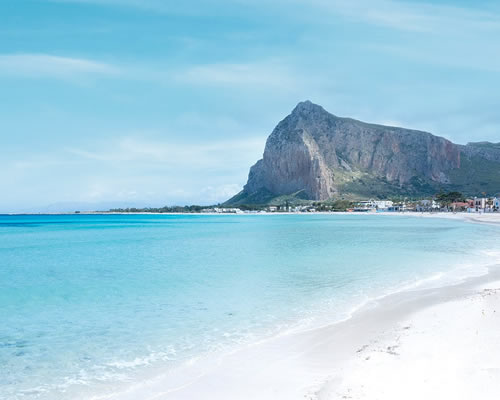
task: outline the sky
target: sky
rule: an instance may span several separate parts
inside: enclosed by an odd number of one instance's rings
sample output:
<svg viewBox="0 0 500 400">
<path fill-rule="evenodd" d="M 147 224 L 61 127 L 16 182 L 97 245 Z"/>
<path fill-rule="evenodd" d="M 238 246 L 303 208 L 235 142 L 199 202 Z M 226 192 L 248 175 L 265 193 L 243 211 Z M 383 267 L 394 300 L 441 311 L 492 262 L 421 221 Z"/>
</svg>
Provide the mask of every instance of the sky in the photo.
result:
<svg viewBox="0 0 500 400">
<path fill-rule="evenodd" d="M 500 4 L 494 1 L 314 0 L 194 0 L 187 2 L 165 0 L 4 0 L 0 1 L 0 212 L 53 211 L 131 206 L 152 206 L 218 203 L 238 192 L 246 182 L 249 167 L 261 158 L 267 136 L 298 102 L 310 99 L 335 115 L 428 131 L 462 144 L 472 141 L 500 141 Z"/>
</svg>

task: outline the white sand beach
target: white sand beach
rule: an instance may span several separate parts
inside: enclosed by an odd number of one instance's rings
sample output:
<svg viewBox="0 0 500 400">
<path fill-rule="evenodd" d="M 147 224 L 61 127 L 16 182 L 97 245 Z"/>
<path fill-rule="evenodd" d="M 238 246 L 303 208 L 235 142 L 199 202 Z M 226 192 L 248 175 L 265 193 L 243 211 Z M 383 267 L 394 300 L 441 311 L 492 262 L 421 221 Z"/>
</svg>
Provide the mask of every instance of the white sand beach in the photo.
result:
<svg viewBox="0 0 500 400">
<path fill-rule="evenodd" d="M 371 303 L 357 312 L 348 320 L 321 328 L 295 333 L 290 333 L 247 347 L 216 360 L 212 359 L 200 361 L 137 386 L 124 393 L 105 398 L 122 400 L 143 399 L 209 399 L 228 400 L 307 399 L 311 400 L 352 399 L 499 399 L 500 393 L 500 266 L 491 266 L 488 274 L 468 279 L 460 284 L 441 288 L 412 290 L 396 293 Z M 472 216 L 461 214 L 450 214 L 443 217 L 494 223 L 500 220 L 497 216 Z"/>
<path fill-rule="evenodd" d="M 383 298 L 378 304 L 356 313 L 351 319 L 335 325 L 300 333 L 286 335 L 249 347 L 218 360 L 209 360 L 150 381 L 112 398 L 127 399 L 270 399 L 423 399 L 498 399 L 500 391 L 500 270 L 494 270 L 486 276 L 471 279 L 462 284 L 445 288 L 404 292 Z"/>
<path fill-rule="evenodd" d="M 500 392 L 500 360 L 498 356 L 500 343 L 500 280 L 475 286 L 471 293 L 423 309 L 407 316 L 392 327 L 388 332 L 372 338 L 371 342 L 358 350 L 356 355 L 343 367 L 336 378 L 321 388 L 316 398 L 324 399 L 498 399 Z"/>
<path fill-rule="evenodd" d="M 462 220 L 473 223 L 494 224 L 492 225 L 500 224 L 500 213 L 472 213 L 462 212 L 458 213 L 448 212 L 436 212 L 432 213 L 426 212 L 421 213 L 415 212 L 406 212 L 402 213 L 377 213 L 373 215 L 389 215 L 408 216 L 430 218 L 442 218 L 449 219 Z"/>
</svg>

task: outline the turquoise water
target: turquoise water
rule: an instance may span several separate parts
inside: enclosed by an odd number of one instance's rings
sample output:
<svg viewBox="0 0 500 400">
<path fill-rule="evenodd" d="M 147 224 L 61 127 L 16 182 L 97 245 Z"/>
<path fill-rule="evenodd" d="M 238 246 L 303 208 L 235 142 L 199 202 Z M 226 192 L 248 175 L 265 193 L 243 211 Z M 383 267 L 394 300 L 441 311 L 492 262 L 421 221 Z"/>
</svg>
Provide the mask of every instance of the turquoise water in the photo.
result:
<svg viewBox="0 0 500 400">
<path fill-rule="evenodd" d="M 409 217 L 360 215 L 260 215 L 228 216 L 179 215 L 67 215 L 61 216 L 0 216 L 0 399 L 86 399 L 96 394 L 119 391 L 141 379 L 208 354 L 218 354 L 281 332 L 312 327 L 346 318 L 357 307 L 372 298 L 398 290 L 419 285 L 444 284 L 464 276 L 483 272 L 479 265 L 493 263 L 500 233 L 497 227 L 446 220 Z"/>
</svg>

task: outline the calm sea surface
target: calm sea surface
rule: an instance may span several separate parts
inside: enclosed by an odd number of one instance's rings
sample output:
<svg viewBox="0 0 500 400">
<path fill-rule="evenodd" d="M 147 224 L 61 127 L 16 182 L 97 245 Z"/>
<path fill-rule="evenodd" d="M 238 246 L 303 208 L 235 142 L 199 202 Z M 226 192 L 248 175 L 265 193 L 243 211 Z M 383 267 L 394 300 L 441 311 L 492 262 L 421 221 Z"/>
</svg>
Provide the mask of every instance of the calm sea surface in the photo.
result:
<svg viewBox="0 0 500 400">
<path fill-rule="evenodd" d="M 121 390 L 141 379 L 211 354 L 219 354 L 275 334 L 317 326 L 347 318 L 352 311 L 370 299 L 405 288 L 450 283 L 462 277 L 484 273 L 482 266 L 495 263 L 498 256 L 500 228 L 447 220 L 375 215 L 245 215 L 241 216 L 165 215 L 52 215 L 48 216 L 0 216 L 0 399 L 76 400 Z"/>
</svg>

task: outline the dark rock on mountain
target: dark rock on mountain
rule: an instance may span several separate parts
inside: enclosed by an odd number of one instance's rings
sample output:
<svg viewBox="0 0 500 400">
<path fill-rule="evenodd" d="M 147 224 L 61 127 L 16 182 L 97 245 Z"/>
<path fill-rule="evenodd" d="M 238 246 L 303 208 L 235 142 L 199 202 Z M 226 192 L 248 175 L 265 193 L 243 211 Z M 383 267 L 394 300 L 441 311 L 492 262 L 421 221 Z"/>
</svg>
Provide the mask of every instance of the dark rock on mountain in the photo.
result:
<svg viewBox="0 0 500 400">
<path fill-rule="evenodd" d="M 312 200 L 323 200 L 342 197 L 385 197 L 393 195 L 408 195 L 415 196 L 432 194 L 440 189 L 459 189 L 470 194 L 478 189 L 491 193 L 500 191 L 500 145 L 486 142 L 470 143 L 466 146 L 454 144 L 448 140 L 426 132 L 365 123 L 349 118 L 340 118 L 329 113 L 320 106 L 307 101 L 299 103 L 289 116 L 279 123 L 267 140 L 263 157 L 250 170 L 248 181 L 242 192 L 229 200 L 227 204 L 257 204 L 266 203 L 278 196 L 291 195 Z"/>
</svg>

